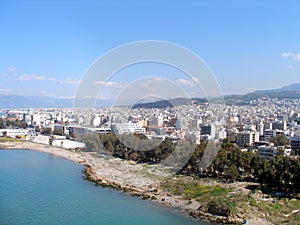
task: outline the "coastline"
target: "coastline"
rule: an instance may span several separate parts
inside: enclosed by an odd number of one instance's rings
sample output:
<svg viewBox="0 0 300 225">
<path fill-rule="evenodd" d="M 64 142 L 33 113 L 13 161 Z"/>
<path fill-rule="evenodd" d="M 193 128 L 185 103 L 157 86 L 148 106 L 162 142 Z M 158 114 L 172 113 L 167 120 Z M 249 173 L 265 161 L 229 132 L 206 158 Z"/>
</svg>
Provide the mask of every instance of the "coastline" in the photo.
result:
<svg viewBox="0 0 300 225">
<path fill-rule="evenodd" d="M 28 150 L 32 150 L 46 153 L 78 163 L 85 167 L 84 172 L 87 180 L 94 182 L 98 186 L 107 187 L 123 191 L 131 195 L 139 197 L 143 199 L 149 199 L 151 200 L 172 208 L 180 212 L 205 222 L 233 224 L 242 224 L 242 219 L 238 218 L 218 216 L 205 212 L 201 210 L 201 204 L 194 200 L 186 200 L 179 196 L 170 195 L 170 194 L 160 189 L 159 186 L 160 181 L 157 177 L 149 176 L 142 166 L 133 162 L 110 158 L 95 158 L 89 153 L 83 153 L 74 151 L 70 151 L 65 149 L 32 142 L 5 142 L 0 144 L 0 149 L 9 150 L 23 149 Z M 249 219 L 247 224 L 254 225 L 261 224 L 269 225 L 272 224 L 263 219 L 257 218 L 259 219 Z"/>
<path fill-rule="evenodd" d="M 37 151 L 42 152 L 53 155 L 59 157 L 67 159 L 80 164 L 85 165 L 85 160 L 79 153 L 75 152 L 74 152 L 60 148 L 42 144 L 31 142 L 2 142 L 4 143 L 0 143 L 0 149 L 7 150 L 15 150 L 20 149 Z"/>
</svg>

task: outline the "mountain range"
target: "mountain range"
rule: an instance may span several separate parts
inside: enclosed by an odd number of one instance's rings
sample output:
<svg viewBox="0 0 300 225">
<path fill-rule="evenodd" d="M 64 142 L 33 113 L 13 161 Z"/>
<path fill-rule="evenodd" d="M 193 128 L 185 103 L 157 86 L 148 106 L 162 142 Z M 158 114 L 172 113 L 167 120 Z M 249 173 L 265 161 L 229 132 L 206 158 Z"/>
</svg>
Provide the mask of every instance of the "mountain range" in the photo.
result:
<svg viewBox="0 0 300 225">
<path fill-rule="evenodd" d="M 273 98 L 284 99 L 300 99 L 300 83 L 295 83 L 290 85 L 282 87 L 278 89 L 264 90 L 259 90 L 243 95 L 228 95 L 224 96 L 224 97 L 226 104 L 238 104 L 236 105 L 243 104 L 247 104 L 249 101 L 254 100 L 258 98 L 268 98 L 275 99 Z"/>
<path fill-rule="evenodd" d="M 283 87 L 278 89 L 264 90 L 259 90 L 252 93 L 260 94 L 260 93 L 262 94 L 276 92 L 300 92 L 300 83 L 293 83 L 293 84 L 286 86 Z"/>
<path fill-rule="evenodd" d="M 74 99 L 69 99 L 59 98 L 40 96 L 31 96 L 9 95 L 0 95 L 0 108 L 72 108 Z M 235 105 L 246 104 L 250 101 L 259 98 L 276 98 L 281 99 L 285 98 L 292 99 L 300 98 L 300 83 L 295 83 L 290 85 L 282 87 L 278 89 L 266 90 L 259 90 L 243 95 L 225 95 L 224 97 L 226 104 L 237 104 Z M 168 106 L 188 104 L 192 102 L 206 102 L 206 98 L 195 98 L 191 99 L 181 98 L 174 99 L 166 100 L 161 100 L 153 102 L 140 103 L 133 106 L 133 108 L 164 108 Z M 111 102 L 109 101 L 102 101 L 95 105 L 98 106 L 109 106 Z"/>
</svg>

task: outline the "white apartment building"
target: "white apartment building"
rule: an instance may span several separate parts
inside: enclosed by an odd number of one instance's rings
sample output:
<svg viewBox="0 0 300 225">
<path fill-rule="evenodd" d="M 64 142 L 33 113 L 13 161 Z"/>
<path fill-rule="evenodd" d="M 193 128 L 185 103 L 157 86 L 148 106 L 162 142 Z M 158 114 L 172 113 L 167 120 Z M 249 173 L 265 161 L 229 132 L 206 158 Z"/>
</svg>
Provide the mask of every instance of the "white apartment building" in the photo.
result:
<svg viewBox="0 0 300 225">
<path fill-rule="evenodd" d="M 271 146 L 270 146 L 263 145 L 258 147 L 258 155 L 259 155 L 261 159 L 266 159 L 268 160 L 277 155 L 281 153 L 281 150 L 285 157 L 286 156 L 290 156 L 291 152 L 291 150 L 292 149 L 288 148 L 287 149 L 282 146 L 277 147 Z"/>
<path fill-rule="evenodd" d="M 98 127 L 101 123 L 101 117 L 100 116 L 96 116 L 93 120 L 93 125 L 94 127 Z"/>
<path fill-rule="evenodd" d="M 237 134 L 237 138 L 236 142 L 238 146 L 243 147 L 248 146 L 252 146 L 253 144 L 254 143 L 259 141 L 259 133 L 256 131 L 244 131 L 242 132 L 238 132 Z"/>
<path fill-rule="evenodd" d="M 269 141 L 271 137 L 274 137 L 276 135 L 273 130 L 268 130 L 270 129 L 264 131 L 264 141 Z"/>
<path fill-rule="evenodd" d="M 258 147 L 258 155 L 259 155 L 261 159 L 266 159 L 268 160 L 273 157 L 277 155 L 278 154 L 278 150 L 277 147 L 271 146 L 270 146 L 263 145 Z"/>
<path fill-rule="evenodd" d="M 33 114 L 32 117 L 31 121 L 31 125 L 36 126 L 41 126 L 41 118 L 39 114 Z"/>
<path fill-rule="evenodd" d="M 149 125 L 150 126 L 163 126 L 164 118 L 160 116 L 156 116 L 158 117 L 154 117 L 154 118 L 150 120 Z"/>
<path fill-rule="evenodd" d="M 260 123 L 256 125 L 256 129 L 259 133 L 260 136 L 263 136 L 264 134 L 264 124 L 262 123 Z"/>
<path fill-rule="evenodd" d="M 142 126 L 138 123 L 113 123 L 111 127 L 112 132 L 116 134 L 136 133 L 138 133 L 142 134 L 146 133 L 145 128 L 141 127 Z"/>
<path fill-rule="evenodd" d="M 0 129 L 0 135 L 3 136 L 6 131 L 6 136 L 13 138 L 17 138 L 18 137 L 24 139 L 26 139 L 29 135 L 29 130 L 23 129 Z"/>
</svg>

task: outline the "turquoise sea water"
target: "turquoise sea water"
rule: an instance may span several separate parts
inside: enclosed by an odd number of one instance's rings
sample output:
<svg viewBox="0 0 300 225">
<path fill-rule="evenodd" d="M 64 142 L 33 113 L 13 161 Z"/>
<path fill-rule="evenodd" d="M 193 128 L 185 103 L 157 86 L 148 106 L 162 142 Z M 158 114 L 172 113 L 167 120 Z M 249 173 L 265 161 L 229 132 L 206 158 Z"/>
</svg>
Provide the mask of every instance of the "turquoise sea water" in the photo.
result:
<svg viewBox="0 0 300 225">
<path fill-rule="evenodd" d="M 0 150 L 0 225 L 67 225 L 94 225 L 187 225 L 201 225 L 208 224 L 177 214 L 169 209 L 149 201 L 144 201 L 140 199 L 121 192 L 105 188 L 97 187 L 92 183 L 84 180 L 82 172 L 83 168 L 81 165 L 48 154 L 32 151 L 25 150 L 7 151 Z"/>
</svg>

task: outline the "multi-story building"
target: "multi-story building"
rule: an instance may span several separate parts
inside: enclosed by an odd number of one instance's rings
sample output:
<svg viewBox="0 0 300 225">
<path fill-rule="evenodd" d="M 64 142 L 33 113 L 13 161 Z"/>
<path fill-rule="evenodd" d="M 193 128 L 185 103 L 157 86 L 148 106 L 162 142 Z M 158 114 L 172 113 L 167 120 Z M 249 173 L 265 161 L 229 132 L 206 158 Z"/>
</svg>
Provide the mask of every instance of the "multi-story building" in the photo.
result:
<svg viewBox="0 0 300 225">
<path fill-rule="evenodd" d="M 293 136 L 295 137 L 291 137 L 290 140 L 291 149 L 298 155 L 300 154 L 300 136 Z"/>
<path fill-rule="evenodd" d="M 275 130 L 276 129 L 285 131 L 287 128 L 287 123 L 284 121 L 275 121 L 273 124 L 273 129 Z"/>
<path fill-rule="evenodd" d="M 273 138 L 276 134 L 275 135 L 273 130 L 268 130 L 270 129 L 264 131 L 264 141 L 269 141 L 272 136 Z"/>
<path fill-rule="evenodd" d="M 276 147 L 273 145 L 270 144 L 266 145 L 258 146 L 258 155 L 259 155 L 261 159 L 265 159 L 268 160 L 277 155 L 282 154 L 285 156 L 289 156 L 291 153 L 291 149 L 289 148 L 285 148 L 284 146 L 280 146 Z"/>
<path fill-rule="evenodd" d="M 268 160 L 273 157 L 277 155 L 278 154 L 278 150 L 277 147 L 276 147 L 269 145 L 270 146 L 266 145 L 261 145 L 263 146 L 258 146 L 258 155 L 259 155 L 261 159 L 266 159 Z"/>
<path fill-rule="evenodd" d="M 252 146 L 254 143 L 259 141 L 259 133 L 256 131 L 242 131 L 237 133 L 237 138 L 236 142 L 238 146 L 243 147 Z"/>
<path fill-rule="evenodd" d="M 113 123 L 111 127 L 112 132 L 116 134 L 134 133 L 140 133 L 142 134 L 146 133 L 145 130 L 145 128 L 141 127 L 142 126 L 138 123 Z"/>
<path fill-rule="evenodd" d="M 151 121 L 150 119 L 149 126 L 163 126 L 164 121 L 163 117 L 159 116 L 156 117 L 154 117 Z"/>
<path fill-rule="evenodd" d="M 215 127 L 215 125 L 213 124 L 202 124 L 201 123 L 200 128 L 201 135 L 209 135 L 213 138 L 211 139 L 214 139 L 216 130 Z"/>
<path fill-rule="evenodd" d="M 192 119 L 190 120 L 189 121 L 189 129 L 195 130 L 199 130 L 199 126 L 201 122 L 201 120 L 199 119 Z"/>
<path fill-rule="evenodd" d="M 231 128 L 233 129 L 227 129 L 226 132 L 226 137 L 229 141 L 234 142 L 236 141 L 236 135 L 238 131 L 236 128 Z"/>
</svg>

